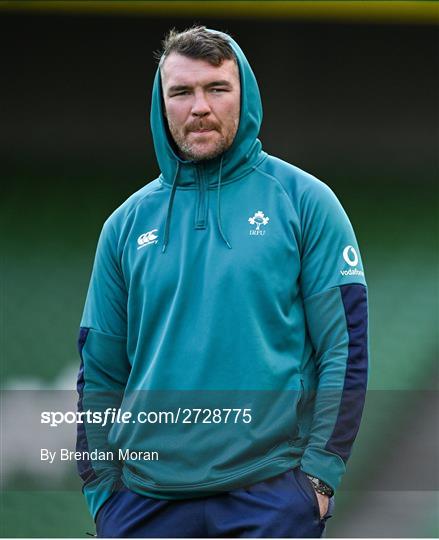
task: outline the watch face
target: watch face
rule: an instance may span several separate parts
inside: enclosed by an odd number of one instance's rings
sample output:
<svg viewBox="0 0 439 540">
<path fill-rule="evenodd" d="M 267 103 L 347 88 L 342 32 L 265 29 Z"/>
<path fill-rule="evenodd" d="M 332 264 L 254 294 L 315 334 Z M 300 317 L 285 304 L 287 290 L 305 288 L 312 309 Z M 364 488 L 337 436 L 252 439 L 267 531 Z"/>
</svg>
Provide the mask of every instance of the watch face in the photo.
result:
<svg viewBox="0 0 439 540">
<path fill-rule="evenodd" d="M 312 484 L 314 488 L 315 489 L 325 493 L 329 496 L 333 495 L 332 494 L 332 489 L 324 483 L 319 479 L 310 475 L 307 475 Z"/>
<path fill-rule="evenodd" d="M 320 482 L 317 478 L 310 475 L 307 475 L 308 478 L 312 484 L 314 488 L 318 487 Z"/>
</svg>

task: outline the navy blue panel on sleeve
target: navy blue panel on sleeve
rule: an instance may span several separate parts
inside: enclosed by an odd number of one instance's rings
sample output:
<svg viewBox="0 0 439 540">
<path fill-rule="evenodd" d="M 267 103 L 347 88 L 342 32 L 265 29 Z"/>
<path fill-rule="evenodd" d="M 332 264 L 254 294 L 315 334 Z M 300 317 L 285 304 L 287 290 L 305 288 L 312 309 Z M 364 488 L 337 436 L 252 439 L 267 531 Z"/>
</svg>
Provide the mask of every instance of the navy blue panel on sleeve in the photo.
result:
<svg viewBox="0 0 439 540">
<path fill-rule="evenodd" d="M 90 328 L 84 327 L 80 327 L 80 330 L 77 345 L 79 354 L 82 361 L 82 354 L 83 348 L 85 344 Z"/>
<path fill-rule="evenodd" d="M 340 456 L 344 462 L 348 460 L 354 440 L 358 432 L 365 400 L 367 384 L 368 360 L 368 345 L 367 330 L 368 326 L 367 293 L 366 286 L 359 284 L 351 284 L 340 287 L 347 324 L 347 328 L 349 339 L 347 364 L 343 389 L 338 416 L 331 436 L 325 449 Z"/>
<path fill-rule="evenodd" d="M 79 396 L 78 403 L 78 412 L 83 412 L 83 394 L 85 382 L 84 377 L 84 364 L 82 354 L 83 349 L 89 332 L 89 328 L 81 327 L 78 340 L 78 349 L 81 359 L 81 363 L 77 380 L 77 391 Z M 77 460 L 77 468 L 80 475 L 85 484 L 97 478 L 92 466 L 91 460 Z M 84 423 L 78 423 L 77 432 L 76 451 L 83 452 L 88 452 L 88 443 Z"/>
</svg>

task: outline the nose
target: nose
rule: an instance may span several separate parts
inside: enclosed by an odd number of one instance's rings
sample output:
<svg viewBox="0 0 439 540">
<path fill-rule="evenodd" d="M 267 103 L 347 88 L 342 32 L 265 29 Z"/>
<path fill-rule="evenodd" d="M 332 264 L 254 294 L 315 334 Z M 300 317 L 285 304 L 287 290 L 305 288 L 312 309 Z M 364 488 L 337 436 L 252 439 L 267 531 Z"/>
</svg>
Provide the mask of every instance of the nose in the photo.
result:
<svg viewBox="0 0 439 540">
<path fill-rule="evenodd" d="M 210 107 L 205 95 L 204 92 L 200 91 L 195 93 L 194 100 L 192 108 L 192 115 L 199 117 L 204 117 L 210 113 Z"/>
</svg>

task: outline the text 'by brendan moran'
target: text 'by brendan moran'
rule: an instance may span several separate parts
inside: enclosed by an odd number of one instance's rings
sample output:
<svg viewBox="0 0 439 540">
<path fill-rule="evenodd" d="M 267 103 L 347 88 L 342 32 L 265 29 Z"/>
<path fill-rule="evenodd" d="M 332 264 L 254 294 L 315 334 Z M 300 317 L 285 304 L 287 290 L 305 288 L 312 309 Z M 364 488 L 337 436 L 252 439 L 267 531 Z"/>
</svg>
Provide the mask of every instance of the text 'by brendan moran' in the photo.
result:
<svg viewBox="0 0 439 540">
<path fill-rule="evenodd" d="M 159 453 L 156 451 L 136 451 L 128 449 L 120 449 L 116 452 L 112 451 L 100 451 L 96 450 L 86 451 L 73 451 L 66 448 L 62 448 L 58 450 L 51 450 L 44 448 L 41 449 L 40 457 L 41 461 L 52 463 L 56 461 L 81 461 L 85 460 L 98 461 L 111 461 L 116 460 L 131 461 L 135 460 L 152 461 L 159 461 Z"/>
</svg>

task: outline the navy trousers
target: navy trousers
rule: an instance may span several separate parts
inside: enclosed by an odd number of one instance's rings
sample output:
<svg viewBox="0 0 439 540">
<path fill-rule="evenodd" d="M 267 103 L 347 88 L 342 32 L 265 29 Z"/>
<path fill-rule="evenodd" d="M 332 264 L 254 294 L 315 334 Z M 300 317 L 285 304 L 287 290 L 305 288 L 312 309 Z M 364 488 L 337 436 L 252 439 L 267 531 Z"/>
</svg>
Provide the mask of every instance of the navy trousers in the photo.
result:
<svg viewBox="0 0 439 540">
<path fill-rule="evenodd" d="M 333 513 L 334 501 L 331 497 L 327 514 L 321 519 L 316 495 L 310 481 L 300 469 L 296 468 L 262 482 L 210 497 L 181 500 L 162 500 L 143 496 L 124 488 L 114 493 L 98 512 L 96 523 L 98 537 L 123 538 L 207 538 L 211 537 L 234 538 L 304 538 L 321 537 L 324 531 L 326 521 Z"/>
</svg>

